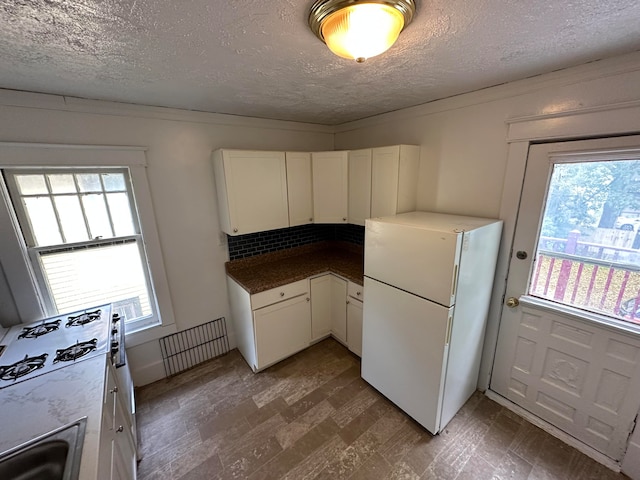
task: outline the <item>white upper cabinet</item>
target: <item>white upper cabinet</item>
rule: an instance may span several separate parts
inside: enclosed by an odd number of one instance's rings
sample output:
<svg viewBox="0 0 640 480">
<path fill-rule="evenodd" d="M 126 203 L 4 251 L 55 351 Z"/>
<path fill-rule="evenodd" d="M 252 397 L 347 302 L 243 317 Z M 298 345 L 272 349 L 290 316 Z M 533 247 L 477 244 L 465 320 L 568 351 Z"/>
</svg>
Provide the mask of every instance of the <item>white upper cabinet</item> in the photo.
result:
<svg viewBox="0 0 640 480">
<path fill-rule="evenodd" d="M 396 145 L 398 146 L 372 148 L 371 217 L 379 217 L 412 211 L 416 210 L 417 198 L 417 187 L 419 164 L 420 147 L 408 145 Z"/>
<path fill-rule="evenodd" d="M 213 153 L 213 161 L 221 230 L 230 235 L 238 235 L 289 227 L 286 165 L 284 152 L 225 150 L 218 150 Z"/>
<path fill-rule="evenodd" d="M 348 151 L 333 151 L 312 153 L 313 197 L 314 223 L 347 223 L 348 213 Z"/>
<path fill-rule="evenodd" d="M 312 181 L 311 154 L 306 152 L 286 152 L 286 159 L 287 185 L 288 192 L 289 224 L 291 227 L 305 224 L 309 224 L 313 222 L 313 194 Z"/>
<path fill-rule="evenodd" d="M 349 223 L 359 225 L 364 225 L 364 221 L 371 216 L 371 173 L 372 149 L 364 149 L 349 151 L 348 162 L 348 219 Z"/>
</svg>

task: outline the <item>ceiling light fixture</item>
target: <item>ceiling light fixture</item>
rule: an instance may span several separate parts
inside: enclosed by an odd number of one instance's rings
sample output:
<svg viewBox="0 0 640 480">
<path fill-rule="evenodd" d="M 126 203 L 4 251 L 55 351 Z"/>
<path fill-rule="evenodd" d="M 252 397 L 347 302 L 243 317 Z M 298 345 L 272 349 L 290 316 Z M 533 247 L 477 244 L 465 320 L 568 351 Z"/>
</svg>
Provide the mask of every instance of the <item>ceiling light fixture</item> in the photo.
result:
<svg viewBox="0 0 640 480">
<path fill-rule="evenodd" d="M 317 0 L 311 8 L 309 16 L 309 25 L 311 29 L 328 47 L 332 52 L 341 57 L 349 59 L 355 59 L 359 64 L 367 59 L 385 52 L 394 44 L 403 28 L 410 23 L 415 12 L 415 0 Z"/>
</svg>

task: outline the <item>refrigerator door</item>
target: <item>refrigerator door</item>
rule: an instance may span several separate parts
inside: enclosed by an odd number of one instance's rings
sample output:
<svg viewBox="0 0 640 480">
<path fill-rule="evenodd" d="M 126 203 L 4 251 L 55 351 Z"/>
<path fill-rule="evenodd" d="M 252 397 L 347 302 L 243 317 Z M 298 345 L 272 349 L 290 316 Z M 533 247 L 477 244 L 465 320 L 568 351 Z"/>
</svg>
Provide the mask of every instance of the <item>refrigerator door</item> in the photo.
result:
<svg viewBox="0 0 640 480">
<path fill-rule="evenodd" d="M 364 306 L 362 371 L 363 378 L 433 434 L 439 432 L 448 348 L 447 340 L 453 308 L 447 308 L 371 279 L 365 277 L 364 288 L 367 294 Z"/>
<path fill-rule="evenodd" d="M 403 216 L 366 220 L 365 237 L 365 254 L 364 275 L 443 305 L 450 306 L 455 303 L 455 292 L 463 233 L 458 233 L 453 229 L 434 229 L 427 223 L 403 223 L 397 220 Z"/>
</svg>

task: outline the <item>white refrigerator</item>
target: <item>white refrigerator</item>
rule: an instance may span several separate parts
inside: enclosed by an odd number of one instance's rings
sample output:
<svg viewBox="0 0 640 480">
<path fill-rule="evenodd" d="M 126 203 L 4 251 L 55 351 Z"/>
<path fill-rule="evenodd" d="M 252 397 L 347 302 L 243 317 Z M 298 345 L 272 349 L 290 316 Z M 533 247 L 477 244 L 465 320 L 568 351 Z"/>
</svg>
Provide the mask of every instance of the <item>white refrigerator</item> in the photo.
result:
<svg viewBox="0 0 640 480">
<path fill-rule="evenodd" d="M 476 389 L 487 314 L 489 305 L 502 227 L 500 220 L 423 212 L 410 212 L 394 216 L 368 219 L 365 225 L 365 245 L 362 371 L 363 378 L 434 435 L 442 430 Z"/>
</svg>

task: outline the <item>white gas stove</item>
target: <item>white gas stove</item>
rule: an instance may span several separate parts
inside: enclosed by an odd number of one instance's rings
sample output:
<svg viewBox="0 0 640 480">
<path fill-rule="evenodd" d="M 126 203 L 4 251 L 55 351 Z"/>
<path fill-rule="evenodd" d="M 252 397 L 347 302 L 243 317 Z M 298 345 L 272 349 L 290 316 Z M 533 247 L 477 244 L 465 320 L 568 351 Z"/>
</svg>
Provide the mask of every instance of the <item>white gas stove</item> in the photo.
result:
<svg viewBox="0 0 640 480">
<path fill-rule="evenodd" d="M 9 330 L 0 344 L 4 348 L 0 356 L 0 388 L 8 387 L 17 383 L 52 371 L 97 355 L 111 353 L 112 362 L 117 365 L 124 362 L 124 320 L 117 314 L 112 314 L 112 306 L 107 304 L 72 313 L 49 318 L 28 324 L 16 325 Z"/>
</svg>

